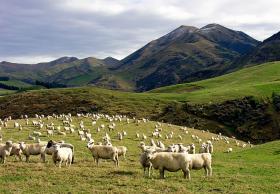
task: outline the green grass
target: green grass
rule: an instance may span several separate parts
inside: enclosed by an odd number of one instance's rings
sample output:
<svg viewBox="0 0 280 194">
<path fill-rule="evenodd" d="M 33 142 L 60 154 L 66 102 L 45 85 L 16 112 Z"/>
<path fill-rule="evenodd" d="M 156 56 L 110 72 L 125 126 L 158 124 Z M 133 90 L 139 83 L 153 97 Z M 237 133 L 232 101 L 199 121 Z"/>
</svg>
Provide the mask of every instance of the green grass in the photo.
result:
<svg viewBox="0 0 280 194">
<path fill-rule="evenodd" d="M 279 161 L 280 157 L 280 141 L 273 142 L 257 146 L 253 148 L 243 148 L 235 146 L 235 140 L 230 139 L 230 144 L 227 144 L 222 141 L 214 142 L 213 167 L 213 177 L 207 179 L 203 177 L 203 170 L 190 172 L 193 180 L 189 181 L 182 179 L 182 172 L 171 173 L 167 171 L 165 180 L 160 180 L 158 171 L 154 171 L 152 178 L 143 177 L 143 173 L 139 161 L 140 150 L 137 146 L 141 140 L 135 138 L 136 131 L 141 134 L 144 133 L 149 136 L 156 123 L 152 122 L 142 123 L 138 126 L 134 123 L 116 122 L 117 126 L 115 131 L 109 133 L 112 139 L 113 145 L 124 145 L 128 147 L 127 161 L 121 158 L 120 167 L 115 168 L 111 161 L 101 161 L 99 168 L 95 165 L 89 151 L 87 150 L 85 142 L 79 140 L 77 133 L 73 134 L 68 134 L 64 137 L 55 135 L 52 139 L 59 140 L 63 139 L 75 145 L 76 161 L 70 168 L 63 167 L 59 170 L 51 161 L 51 157 L 47 155 L 47 163 L 44 164 L 39 161 L 39 156 L 31 156 L 31 163 L 15 161 L 14 157 L 9 157 L 6 164 L 0 164 L 0 193 L 101 193 L 244 193 L 248 194 L 253 193 L 279 193 L 280 187 L 280 165 Z M 188 129 L 189 134 L 183 133 L 178 126 L 174 126 L 168 127 L 167 124 L 163 124 L 163 136 L 172 130 L 175 135 L 174 139 L 170 140 L 161 139 L 166 145 L 181 142 L 177 136 L 180 134 L 183 138 L 182 143 L 192 143 L 191 134 L 198 135 L 204 141 L 216 135 L 193 129 Z M 11 139 L 14 141 L 21 141 L 32 142 L 26 139 L 28 134 L 37 129 L 30 125 L 26 126 L 22 120 L 18 120 L 23 126 L 23 132 L 12 128 L 14 122 L 9 120 L 8 129 L 2 127 L 2 132 L 5 141 Z M 96 142 L 100 141 L 105 131 L 97 133 L 95 129 L 103 123 L 108 124 L 106 120 L 99 120 L 96 127 L 91 126 L 91 119 L 87 118 L 83 118 L 86 128 L 89 128 Z M 128 136 L 122 141 L 117 140 L 117 131 L 127 130 Z M 61 121 L 44 119 L 44 123 L 49 123 L 54 122 L 55 125 L 63 125 Z M 223 152 L 229 147 L 233 147 L 233 153 L 229 154 Z M 77 126 L 81 118 L 74 118 L 72 123 Z M 49 137 L 41 137 L 41 140 L 47 141 Z M 42 131 L 45 136 L 45 130 Z M 146 143 L 149 143 L 149 137 Z M 200 146 L 196 143 L 196 147 Z"/>
<path fill-rule="evenodd" d="M 31 87 L 32 85 L 21 81 L 19 80 L 12 80 L 14 79 L 7 81 L 0 81 L 0 83 L 4 84 L 8 86 L 14 86 L 20 88 L 24 88 Z"/>
<path fill-rule="evenodd" d="M 2 89 L 0 87 L 0 96 L 5 96 L 6 95 L 15 93 L 15 91 L 14 90 L 10 90 Z"/>
<path fill-rule="evenodd" d="M 273 62 L 247 68 L 225 75 L 210 79 L 189 83 L 181 84 L 159 88 L 151 91 L 150 92 L 159 97 L 162 98 L 181 101 L 188 101 L 192 103 L 198 103 L 219 102 L 231 99 L 239 98 L 250 95 L 259 98 L 263 98 L 270 97 L 273 92 L 280 92 L 280 62 Z"/>
</svg>

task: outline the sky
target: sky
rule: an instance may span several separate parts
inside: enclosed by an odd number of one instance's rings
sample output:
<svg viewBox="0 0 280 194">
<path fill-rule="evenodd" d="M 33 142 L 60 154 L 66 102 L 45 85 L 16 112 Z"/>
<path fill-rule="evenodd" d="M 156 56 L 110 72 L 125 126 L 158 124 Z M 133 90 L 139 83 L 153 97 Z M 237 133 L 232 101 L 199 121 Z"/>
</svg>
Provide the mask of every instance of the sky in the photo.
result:
<svg viewBox="0 0 280 194">
<path fill-rule="evenodd" d="M 242 31 L 258 40 L 263 40 L 280 31 L 280 0 L 0 0 L 0 61 L 6 61 L 24 63 L 33 63 L 50 61 L 63 56 L 74 56 L 80 58 L 92 56 L 99 58 L 103 58 L 110 56 L 121 59 L 143 46 L 152 40 L 156 39 L 183 25 L 202 27 L 210 23 L 217 23 L 232 29 Z"/>
</svg>

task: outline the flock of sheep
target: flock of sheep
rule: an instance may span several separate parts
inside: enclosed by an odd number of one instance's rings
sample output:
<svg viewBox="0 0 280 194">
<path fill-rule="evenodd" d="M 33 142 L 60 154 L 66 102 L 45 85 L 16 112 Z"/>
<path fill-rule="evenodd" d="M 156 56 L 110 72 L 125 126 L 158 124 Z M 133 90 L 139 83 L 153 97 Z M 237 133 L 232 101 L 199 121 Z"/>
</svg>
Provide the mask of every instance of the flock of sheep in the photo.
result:
<svg viewBox="0 0 280 194">
<path fill-rule="evenodd" d="M 99 159 L 109 159 L 114 161 L 115 166 L 119 166 L 119 156 L 126 158 L 126 154 L 129 149 L 125 146 L 113 146 L 110 132 L 115 131 L 118 122 L 133 123 L 138 124 L 151 122 L 147 119 L 132 119 L 122 115 L 117 115 L 111 116 L 103 114 L 86 114 L 76 114 L 79 121 L 79 126 L 73 125 L 73 118 L 71 114 L 52 115 L 45 116 L 36 114 L 31 123 L 27 115 L 21 116 L 25 121 L 25 127 L 31 126 L 38 128 L 26 137 L 35 143 L 26 143 L 23 141 L 14 143 L 8 139 L 5 143 L 1 143 L 5 137 L 1 134 L 1 130 L 8 130 L 8 123 L 12 118 L 10 117 L 0 120 L 0 159 L 2 163 L 5 163 L 7 157 L 15 155 L 21 162 L 23 154 L 26 158 L 26 162 L 29 162 L 30 156 L 35 155 L 40 155 L 41 161 L 46 162 L 46 155 L 51 155 L 53 162 L 61 168 L 62 163 L 69 167 L 74 163 L 75 153 L 74 145 L 67 143 L 62 140 L 58 141 L 51 140 L 47 141 L 41 141 L 40 137 L 46 136 L 50 139 L 55 135 L 65 136 L 68 134 L 76 134 L 81 141 L 85 141 L 86 146 L 91 153 L 97 165 L 99 164 Z M 135 131 L 135 137 L 139 143 L 139 149 L 141 150 L 140 163 L 143 168 L 145 177 L 147 168 L 149 178 L 151 174 L 151 169 L 158 169 L 160 173 L 160 178 L 164 178 L 164 171 L 176 172 L 182 170 L 185 178 L 190 179 L 190 170 L 195 169 L 195 170 L 204 169 L 206 176 L 212 176 L 212 155 L 214 151 L 213 143 L 216 141 L 223 141 L 229 145 L 230 138 L 220 135 L 214 136 L 202 143 L 202 139 L 196 135 L 190 134 L 187 127 L 180 127 L 181 134 L 189 134 L 193 141 L 201 145 L 197 154 L 195 144 L 184 145 L 181 143 L 177 143 L 165 146 L 163 142 L 164 139 L 172 140 L 175 136 L 174 132 L 171 129 L 164 137 L 162 132 L 163 130 L 162 124 L 158 121 L 150 135 L 141 134 Z M 85 127 L 83 119 L 91 119 L 91 126 L 95 128 L 97 133 L 105 133 L 101 142 L 95 142 L 89 127 Z M 117 140 L 124 141 L 128 133 L 124 130 L 117 132 Z M 23 126 L 19 122 L 13 121 L 13 128 L 23 131 Z M 235 145 L 241 147 L 252 146 L 251 142 L 241 144 L 235 139 Z M 101 119 L 105 120 L 110 123 L 107 125 L 103 124 L 97 125 L 97 121 Z M 149 135 L 151 137 L 150 145 L 146 145 L 144 141 L 146 141 Z M 232 147 L 228 147 L 224 152 L 233 152 Z M 62 126 L 53 124 L 54 121 L 61 123 Z M 177 139 L 182 140 L 182 135 L 178 135 Z M 167 127 L 172 127 L 169 123 Z M 208 133 L 206 130 L 202 132 Z M 156 143 L 153 139 L 157 139 Z"/>
</svg>

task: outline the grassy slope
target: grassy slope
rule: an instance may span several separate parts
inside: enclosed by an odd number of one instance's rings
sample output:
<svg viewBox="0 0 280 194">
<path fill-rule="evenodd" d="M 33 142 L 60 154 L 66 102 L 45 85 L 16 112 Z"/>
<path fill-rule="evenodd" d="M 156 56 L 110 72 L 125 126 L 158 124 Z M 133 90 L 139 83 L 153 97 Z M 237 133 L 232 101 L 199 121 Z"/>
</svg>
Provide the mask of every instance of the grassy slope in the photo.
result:
<svg viewBox="0 0 280 194">
<path fill-rule="evenodd" d="M 129 149 L 126 161 L 121 159 L 119 168 L 114 168 L 112 162 L 105 162 L 101 161 L 100 166 L 96 167 L 90 154 L 85 146 L 85 142 L 80 141 L 77 134 L 69 134 L 65 137 L 55 135 L 52 139 L 59 140 L 63 139 L 75 145 L 76 149 L 76 163 L 68 169 L 63 166 L 62 169 L 55 168 L 51 160 L 50 156 L 47 156 L 48 164 L 43 164 L 39 162 L 39 156 L 31 156 L 31 163 L 27 164 L 23 162 L 15 162 L 13 157 L 8 158 L 7 164 L 0 164 L 0 184 L 5 186 L 0 187 L 0 193 L 42 193 L 66 193 L 70 192 L 75 193 L 133 193 L 164 193 L 168 192 L 193 193 L 276 193 L 280 190 L 279 180 L 280 178 L 279 150 L 280 142 L 278 141 L 262 145 L 244 149 L 235 146 L 234 140 L 231 140 L 229 145 L 222 142 L 215 142 L 214 145 L 215 152 L 213 156 L 213 177 L 208 179 L 203 178 L 203 171 L 191 171 L 192 181 L 187 181 L 182 178 L 182 172 L 172 173 L 166 173 L 166 180 L 158 180 L 159 173 L 155 170 L 152 179 L 144 178 L 140 165 L 138 161 L 140 151 L 137 147 L 140 140 L 135 139 L 135 131 L 149 135 L 154 127 L 155 123 L 141 123 L 138 127 L 133 123 L 129 124 L 117 122 L 116 131 L 110 133 L 114 145 L 126 145 Z M 164 124 L 163 127 L 163 135 L 172 130 L 175 134 L 174 140 L 162 140 L 166 145 L 180 141 L 176 136 L 180 134 L 183 138 L 183 143 L 191 143 L 191 134 L 198 135 L 203 141 L 215 135 L 208 133 L 202 133 L 201 131 L 190 129 L 188 135 L 179 130 L 179 126 L 172 126 L 171 128 Z M 4 140 L 11 139 L 15 141 L 26 140 L 28 135 L 35 129 L 31 126 L 25 126 L 23 121 L 19 121 L 24 127 L 23 131 L 19 132 L 18 130 L 10 128 L 13 124 L 13 121 L 9 121 L 9 129 L 2 129 Z M 86 128 L 90 128 L 94 138 L 98 142 L 104 134 L 104 131 L 99 133 L 95 131 L 96 127 L 92 127 L 89 119 L 83 118 Z M 126 130 L 129 135 L 121 142 L 116 139 L 117 131 Z M 234 152 L 230 154 L 223 153 L 229 147 L 233 147 Z M 50 120 L 44 122 L 49 123 L 53 121 L 55 125 L 62 124 L 61 122 Z M 78 120 L 76 117 L 73 122 L 78 127 Z M 107 122 L 99 120 L 97 126 Z M 48 137 L 42 137 L 41 140 L 48 140 Z"/>
<path fill-rule="evenodd" d="M 192 103 L 204 103 L 221 101 L 238 98 L 251 95 L 260 98 L 270 97 L 273 91 L 278 92 L 280 91 L 280 62 L 272 62 L 248 68 L 245 68 L 236 72 L 214 78 L 196 82 L 181 84 L 160 88 L 150 91 L 150 92 L 155 94 L 162 98 L 183 101 L 189 101 Z"/>
<path fill-rule="evenodd" d="M 25 88 L 33 86 L 32 85 L 21 81 L 19 80 L 11 80 L 7 81 L 0 81 L 0 83 L 4 84 L 8 86 L 13 86 L 21 88 Z"/>
<path fill-rule="evenodd" d="M 15 91 L 14 90 L 10 90 L 2 89 L 0 87 L 0 96 L 5 96 L 6 95 L 15 93 Z"/>
</svg>

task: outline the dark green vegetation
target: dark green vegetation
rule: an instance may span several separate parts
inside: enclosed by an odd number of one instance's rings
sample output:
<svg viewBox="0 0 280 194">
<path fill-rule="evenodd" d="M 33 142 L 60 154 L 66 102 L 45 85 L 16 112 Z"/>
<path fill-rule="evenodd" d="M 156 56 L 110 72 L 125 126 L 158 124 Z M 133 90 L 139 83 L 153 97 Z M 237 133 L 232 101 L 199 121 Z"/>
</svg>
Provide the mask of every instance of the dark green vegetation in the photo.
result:
<svg viewBox="0 0 280 194">
<path fill-rule="evenodd" d="M 152 122 L 146 123 L 140 123 L 139 127 L 133 123 L 129 124 L 116 122 L 117 126 L 115 131 L 110 133 L 113 145 L 124 145 L 128 147 L 127 161 L 121 158 L 119 168 L 115 168 L 113 162 L 107 162 L 101 161 L 100 166 L 96 167 L 90 154 L 86 147 L 86 142 L 80 141 L 77 133 L 64 136 L 59 136 L 55 135 L 52 139 L 59 140 L 63 139 L 75 145 L 76 161 L 69 169 L 64 167 L 58 169 L 51 161 L 50 156 L 47 156 L 47 164 L 40 163 L 39 156 L 31 156 L 31 162 L 27 164 L 24 162 L 15 161 L 14 157 L 9 157 L 5 165 L 0 164 L 0 183 L 5 186 L 0 187 L 1 193 L 84 193 L 197 193 L 242 193 L 246 194 L 257 193 L 279 193 L 280 187 L 279 182 L 280 166 L 279 162 L 280 156 L 279 152 L 280 142 L 276 141 L 250 148 L 245 148 L 237 147 L 234 140 L 230 139 L 230 144 L 226 144 L 224 141 L 214 142 L 213 167 L 213 177 L 205 179 L 203 170 L 197 171 L 191 171 L 192 180 L 188 181 L 184 179 L 181 171 L 174 173 L 166 173 L 166 180 L 160 180 L 158 171 L 154 171 L 151 179 L 143 177 L 143 172 L 140 166 L 139 159 L 140 150 L 137 146 L 140 141 L 135 138 L 136 131 L 141 134 L 144 133 L 149 136 L 156 123 Z M 170 130 L 174 131 L 174 139 L 170 140 L 161 140 L 167 145 L 176 142 L 182 142 L 176 136 L 180 134 L 183 138 L 182 143 L 187 144 L 192 143 L 191 134 L 198 135 L 204 141 L 216 135 L 209 133 L 202 133 L 201 131 L 193 129 L 188 129 L 189 134 L 185 134 L 176 126 L 168 127 L 167 124 L 163 124 L 163 134 L 167 134 Z M 26 126 L 24 121 L 19 121 L 23 126 L 23 131 L 18 131 L 18 129 L 12 129 L 13 121 L 8 122 L 9 129 L 2 128 L 4 140 L 11 139 L 14 141 L 24 140 L 28 143 L 27 137 L 35 128 L 31 126 Z M 96 142 L 101 141 L 101 137 L 104 136 L 104 131 L 97 133 L 95 129 L 103 123 L 108 124 L 105 120 L 99 120 L 96 127 L 92 127 L 90 119 L 83 118 L 86 128 L 90 129 Z M 128 136 L 122 141 L 117 140 L 117 131 L 127 130 Z M 47 123 L 53 122 L 56 126 L 63 123 L 55 120 L 43 120 Z M 233 153 L 228 154 L 223 152 L 229 147 L 233 147 Z M 74 118 L 73 124 L 77 126 L 81 118 Z M 40 139 L 45 141 L 49 139 L 48 137 L 41 137 Z M 196 143 L 196 147 L 200 146 Z"/>
</svg>

